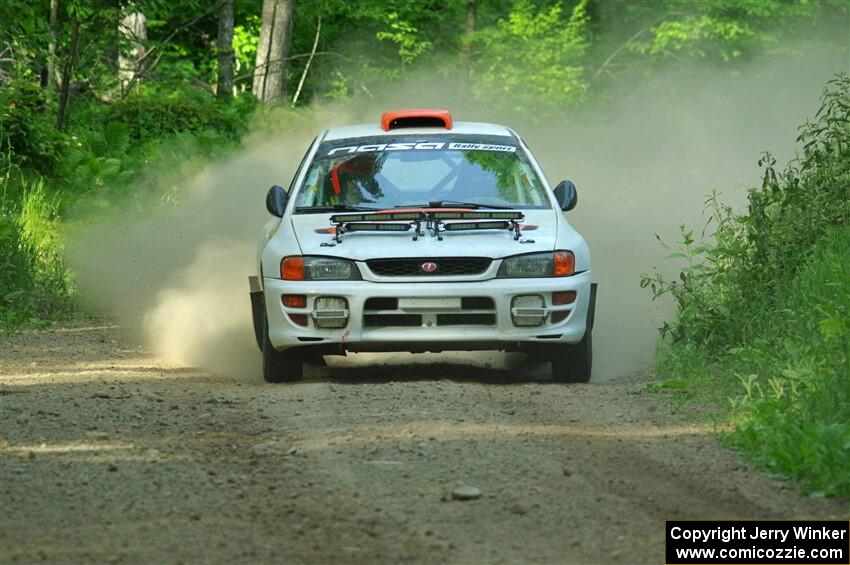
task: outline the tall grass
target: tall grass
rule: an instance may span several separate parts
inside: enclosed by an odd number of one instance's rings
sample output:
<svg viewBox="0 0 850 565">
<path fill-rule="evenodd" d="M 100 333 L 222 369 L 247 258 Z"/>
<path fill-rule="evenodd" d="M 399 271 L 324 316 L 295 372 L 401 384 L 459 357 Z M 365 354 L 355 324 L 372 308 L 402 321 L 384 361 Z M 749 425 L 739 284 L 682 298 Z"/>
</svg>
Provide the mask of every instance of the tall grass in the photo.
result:
<svg viewBox="0 0 850 565">
<path fill-rule="evenodd" d="M 818 245 L 813 255 L 802 270 L 779 289 L 777 307 L 765 316 L 753 343 L 730 352 L 723 362 L 725 368 L 735 373 L 746 391 L 735 399 L 731 416 L 737 431 L 727 437 L 730 443 L 751 453 L 771 470 L 799 478 L 807 491 L 850 498 L 850 227 L 828 232 Z"/>
<path fill-rule="evenodd" d="M 712 398 L 727 406 L 726 418 L 733 426 L 733 431 L 723 435 L 728 444 L 749 454 L 771 472 L 797 479 L 805 491 L 811 494 L 850 497 L 850 227 L 834 229 L 827 233 L 798 273 L 778 284 L 769 308 L 766 300 L 759 300 L 732 316 L 746 317 L 747 337 L 732 346 L 714 350 L 693 341 L 665 342 L 659 358 L 659 373 L 667 377 L 676 376 L 705 397 Z"/>
<path fill-rule="evenodd" d="M 60 200 L 57 194 L 49 195 L 42 178 L 33 181 L 20 177 L 15 183 L 19 198 L 9 197 L 14 167 L 6 166 L 4 175 L 0 180 L 0 329 L 7 329 L 25 323 L 39 324 L 67 313 L 72 308 L 71 287 L 62 255 L 61 242 L 57 225 Z"/>
<path fill-rule="evenodd" d="M 764 170 L 762 187 L 750 191 L 748 214 L 736 217 L 729 208 L 710 198 L 711 220 L 716 229 L 712 243 L 696 243 L 692 232 L 685 230 L 679 255 L 692 261 L 674 282 L 655 276 L 641 281 L 657 295 L 671 293 L 679 308 L 676 318 L 664 328 L 658 368 L 660 374 L 684 379 L 690 387 L 726 403 L 727 417 L 735 429 L 725 437 L 729 443 L 748 453 L 773 472 L 798 479 L 808 493 L 850 498 L 850 78 L 842 75 L 829 83 L 815 121 L 804 125 L 798 139 L 802 144 L 802 154 L 781 172 L 768 154 L 761 159 Z"/>
</svg>

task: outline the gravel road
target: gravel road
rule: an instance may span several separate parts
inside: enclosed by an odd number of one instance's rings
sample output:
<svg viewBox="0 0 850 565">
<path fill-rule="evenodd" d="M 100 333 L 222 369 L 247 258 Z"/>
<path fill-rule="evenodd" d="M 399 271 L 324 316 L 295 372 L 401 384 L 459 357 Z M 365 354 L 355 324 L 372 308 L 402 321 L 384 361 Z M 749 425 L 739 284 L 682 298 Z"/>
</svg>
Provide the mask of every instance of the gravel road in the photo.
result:
<svg viewBox="0 0 850 565">
<path fill-rule="evenodd" d="M 439 562 L 462 563 L 662 563 L 664 519 L 847 517 L 846 503 L 803 498 L 720 446 L 707 427 L 680 410 L 667 393 L 644 393 L 649 376 L 637 375 L 606 383 L 568 386 L 548 383 L 535 368 L 490 369 L 451 357 L 431 356 L 429 364 L 394 363 L 376 366 L 357 361 L 310 369 L 304 383 L 273 385 L 162 365 L 115 327 L 77 321 L 51 330 L 20 333 L 0 338 L 0 557 L 4 563 L 56 562 L 159 563 L 312 563 Z"/>
</svg>

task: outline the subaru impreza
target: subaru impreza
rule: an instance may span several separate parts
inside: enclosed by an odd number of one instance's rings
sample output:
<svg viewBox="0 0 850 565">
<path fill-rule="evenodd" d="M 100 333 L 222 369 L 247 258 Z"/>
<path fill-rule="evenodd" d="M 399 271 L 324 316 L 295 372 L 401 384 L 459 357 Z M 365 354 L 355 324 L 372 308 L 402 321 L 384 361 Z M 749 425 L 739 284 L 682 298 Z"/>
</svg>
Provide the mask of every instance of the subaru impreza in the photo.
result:
<svg viewBox="0 0 850 565">
<path fill-rule="evenodd" d="M 333 128 L 319 134 L 309 148 L 288 189 L 275 185 L 267 193 L 266 206 L 272 217 L 263 227 L 257 257 L 257 273 L 249 278 L 254 330 L 263 361 L 263 376 L 269 383 L 302 379 L 304 362 L 321 362 L 324 356 L 359 352 L 477 350 L 519 351 L 551 363 L 552 379 L 563 382 L 587 382 L 591 376 L 596 285 L 591 282 L 590 252 L 586 242 L 564 215 L 577 205 L 577 193 L 572 181 L 563 181 L 552 188 L 523 140 L 511 128 L 491 123 L 455 122 L 447 109 L 409 109 L 384 112 L 379 123 Z"/>
</svg>

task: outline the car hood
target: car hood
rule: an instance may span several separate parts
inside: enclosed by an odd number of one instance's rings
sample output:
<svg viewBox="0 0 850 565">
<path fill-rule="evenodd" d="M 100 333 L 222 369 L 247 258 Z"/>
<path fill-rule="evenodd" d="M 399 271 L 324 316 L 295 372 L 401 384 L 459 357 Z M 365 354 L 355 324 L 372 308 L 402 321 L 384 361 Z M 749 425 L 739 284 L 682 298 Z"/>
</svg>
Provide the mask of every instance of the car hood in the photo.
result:
<svg viewBox="0 0 850 565">
<path fill-rule="evenodd" d="M 292 225 L 303 255 L 337 256 L 360 261 L 390 257 L 436 257 L 440 256 L 463 257 L 491 257 L 496 258 L 525 253 L 554 250 L 558 218 L 554 210 L 524 210 L 525 218 L 523 224 L 525 228 L 519 241 L 514 240 L 514 234 L 506 230 L 489 230 L 442 233 L 443 240 L 439 240 L 423 227 L 424 235 L 413 241 L 413 232 L 363 232 L 349 233 L 342 236 L 342 243 L 335 243 L 333 235 L 326 230 L 331 227 L 330 214 L 295 214 L 291 216 Z"/>
</svg>

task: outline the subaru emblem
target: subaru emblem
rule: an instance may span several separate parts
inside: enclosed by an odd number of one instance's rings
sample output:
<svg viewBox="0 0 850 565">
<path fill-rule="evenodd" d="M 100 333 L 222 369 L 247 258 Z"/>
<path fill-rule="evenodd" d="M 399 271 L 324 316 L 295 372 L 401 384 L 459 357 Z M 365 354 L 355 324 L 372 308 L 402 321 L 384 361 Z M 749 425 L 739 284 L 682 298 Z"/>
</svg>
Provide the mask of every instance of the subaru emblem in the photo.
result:
<svg viewBox="0 0 850 565">
<path fill-rule="evenodd" d="M 438 265 L 436 263 L 432 262 L 426 262 L 421 265 L 421 270 L 426 273 L 433 273 L 438 269 Z"/>
</svg>

